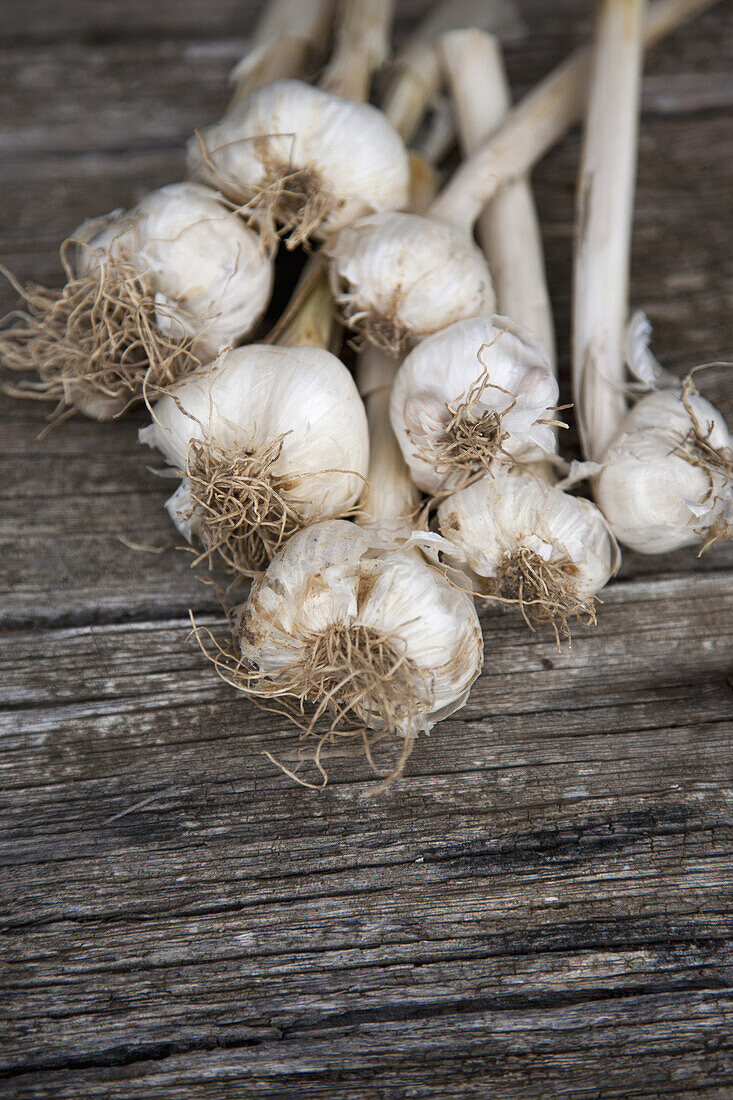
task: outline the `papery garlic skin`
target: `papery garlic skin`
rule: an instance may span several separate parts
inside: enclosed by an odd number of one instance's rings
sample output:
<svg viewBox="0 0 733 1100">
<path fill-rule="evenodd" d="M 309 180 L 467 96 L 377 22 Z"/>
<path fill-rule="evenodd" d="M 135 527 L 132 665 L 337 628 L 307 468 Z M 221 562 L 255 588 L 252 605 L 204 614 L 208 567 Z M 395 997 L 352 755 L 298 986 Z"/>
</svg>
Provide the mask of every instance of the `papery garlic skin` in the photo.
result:
<svg viewBox="0 0 733 1100">
<path fill-rule="evenodd" d="M 145 197 L 137 206 L 136 213 L 140 220 L 140 257 L 156 288 L 156 322 L 161 329 L 175 332 L 177 325 L 194 341 L 194 348 L 203 361 L 211 360 L 222 348 L 247 336 L 266 310 L 272 291 L 274 272 L 272 257 L 258 236 L 209 189 L 190 182 L 170 185 Z"/>
<path fill-rule="evenodd" d="M 528 331 L 497 315 L 490 319 L 477 318 L 458 322 L 420 343 L 405 359 L 397 374 L 392 391 L 390 414 L 393 430 L 416 484 L 429 494 L 454 489 L 465 483 L 467 470 L 447 468 L 442 464 L 441 450 L 452 414 L 467 400 L 472 391 L 482 390 L 469 409 L 474 418 L 486 413 L 499 415 L 503 439 L 493 461 L 500 463 L 522 458 L 534 446 L 551 455 L 556 445 L 551 426 L 541 421 L 552 420 L 558 397 L 558 385 L 548 364 L 545 352 Z"/>
<path fill-rule="evenodd" d="M 524 548 L 551 564 L 565 562 L 568 580 L 579 603 L 586 601 L 605 586 L 618 568 L 620 558 L 617 545 L 601 512 L 588 500 L 565 493 L 539 478 L 515 468 L 498 467 L 495 471 L 454 494 L 440 504 L 437 513 L 440 532 L 451 548 L 442 553 L 447 563 L 466 572 L 478 592 L 487 591 L 487 583 L 496 577 L 503 563 Z"/>
<path fill-rule="evenodd" d="M 733 506 L 733 441 L 721 414 L 705 399 L 694 393 L 687 395 L 684 403 L 678 391 L 654 391 L 640 399 L 627 415 L 622 430 L 604 454 L 600 471 L 593 481 L 594 497 L 620 542 L 632 549 L 645 554 L 664 553 L 699 543 L 717 522 L 727 523 Z M 712 464 L 696 442 L 696 431 L 708 446 L 719 454 Z"/>
<path fill-rule="evenodd" d="M 318 188 L 321 211 L 310 235 L 320 238 L 377 209 L 397 209 L 407 203 L 409 186 L 409 162 L 404 143 L 388 120 L 375 107 L 338 97 L 297 80 L 281 80 L 259 89 L 243 101 L 235 103 L 220 122 L 187 143 L 187 164 L 190 177 L 216 188 L 238 203 L 251 203 L 254 216 L 257 212 L 257 196 L 280 179 L 291 180 L 291 190 L 303 186 Z"/>
<path fill-rule="evenodd" d="M 413 726 L 395 731 L 404 735 L 430 729 L 434 723 L 463 706 L 482 666 L 483 644 L 480 625 L 471 598 L 453 587 L 417 553 L 377 547 L 369 533 L 344 520 L 333 520 L 316 524 L 294 535 L 273 559 L 265 574 L 254 584 L 241 619 L 240 635 L 242 655 L 275 690 L 280 680 L 287 686 L 291 669 L 306 662 L 316 639 L 333 628 L 364 628 L 388 639 L 399 655 L 404 655 L 416 671 L 415 686 L 421 705 Z M 368 725 L 380 729 L 379 713 L 372 714 Z"/>
<path fill-rule="evenodd" d="M 468 234 L 446 223 L 409 213 L 383 212 L 362 219 L 342 231 L 328 247 L 330 257 L 329 276 L 335 299 L 346 323 L 360 332 L 371 342 L 388 350 L 398 351 L 460 320 L 480 315 L 491 316 L 495 305 L 495 297 L 490 274 L 483 254 Z"/>
<path fill-rule="evenodd" d="M 174 468 L 184 471 L 191 442 L 205 440 L 226 451 L 262 451 L 281 437 L 283 446 L 269 473 L 288 482 L 279 491 L 295 508 L 303 523 L 338 514 L 354 505 L 363 490 L 368 466 L 369 450 L 367 424 L 363 405 L 349 372 L 335 356 L 321 348 L 250 345 L 224 352 L 208 371 L 202 371 L 181 383 L 154 405 L 152 424 L 139 432 L 140 441 L 159 449 Z M 181 525 L 191 520 L 183 507 L 179 527 L 188 538 L 191 529 Z"/>
<path fill-rule="evenodd" d="M 209 189 L 196 183 L 185 182 L 168 185 L 146 195 L 133 209 L 83 223 L 73 236 L 86 244 L 76 250 L 79 273 L 87 272 L 98 261 L 123 259 L 134 265 L 149 284 L 155 299 L 155 323 L 161 331 L 177 340 L 191 339 L 193 352 L 205 364 L 224 347 L 246 337 L 266 309 L 272 292 L 274 267 L 271 255 L 254 232 Z"/>
</svg>

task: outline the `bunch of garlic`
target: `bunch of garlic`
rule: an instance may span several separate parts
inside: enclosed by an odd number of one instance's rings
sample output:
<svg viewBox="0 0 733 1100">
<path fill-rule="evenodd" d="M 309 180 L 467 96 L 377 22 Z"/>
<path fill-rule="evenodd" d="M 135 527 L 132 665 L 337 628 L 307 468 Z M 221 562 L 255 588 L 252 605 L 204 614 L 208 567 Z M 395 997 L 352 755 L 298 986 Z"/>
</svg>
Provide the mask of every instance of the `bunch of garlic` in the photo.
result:
<svg viewBox="0 0 733 1100">
<path fill-rule="evenodd" d="M 153 394 L 213 357 L 223 347 L 246 336 L 265 311 L 272 293 L 273 259 L 256 234 L 209 189 L 193 183 L 177 183 L 147 194 L 134 208 L 83 223 L 64 249 L 68 280 L 63 292 L 41 292 L 39 287 L 26 293 L 30 314 L 1 334 L 0 351 L 6 364 L 17 370 L 37 369 L 42 382 L 21 384 L 18 391 L 42 396 L 77 408 L 98 420 L 117 415 L 144 386 Z"/>
<path fill-rule="evenodd" d="M 558 384 L 548 365 L 545 351 L 526 330 L 502 317 L 459 321 L 419 344 L 405 359 L 397 374 L 392 391 L 390 413 L 393 430 L 417 486 L 432 494 L 452 491 L 498 464 L 520 460 L 532 446 L 552 455 L 555 448 L 553 409 L 558 399 Z"/>
<path fill-rule="evenodd" d="M 305 728 L 318 739 L 317 760 L 323 743 L 332 743 L 342 736 L 361 736 L 371 758 L 370 730 L 404 738 L 404 751 L 389 778 L 400 772 L 415 736 L 464 705 L 482 665 L 483 651 L 481 628 L 471 599 L 448 583 L 440 573 L 425 562 L 417 550 L 386 549 L 367 532 L 345 521 L 334 520 L 316 524 L 294 535 L 255 584 L 241 614 L 238 630 L 242 661 L 236 675 L 230 668 L 225 676 L 256 699 L 289 701 L 300 714 L 308 703 L 312 709 Z M 316 722 L 330 715 L 326 734 L 316 734 Z"/>
<path fill-rule="evenodd" d="M 153 423 L 139 432 L 141 441 L 159 449 L 183 478 L 182 487 L 169 502 L 169 512 L 186 539 L 199 538 L 208 554 L 218 552 L 232 569 L 250 575 L 263 569 L 276 549 L 295 531 L 310 522 L 350 512 L 362 492 L 368 467 L 369 449 L 365 411 L 354 382 L 341 361 L 320 347 L 284 347 L 254 344 L 225 352 L 209 367 L 175 387 L 153 407 Z"/>
</svg>

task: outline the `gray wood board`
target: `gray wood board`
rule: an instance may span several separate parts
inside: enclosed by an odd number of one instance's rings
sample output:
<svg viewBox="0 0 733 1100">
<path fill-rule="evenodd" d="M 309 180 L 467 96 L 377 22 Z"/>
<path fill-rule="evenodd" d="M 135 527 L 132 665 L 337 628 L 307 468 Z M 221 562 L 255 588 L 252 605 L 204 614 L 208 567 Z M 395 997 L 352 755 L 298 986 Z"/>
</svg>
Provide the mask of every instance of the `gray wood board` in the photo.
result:
<svg viewBox="0 0 733 1100">
<path fill-rule="evenodd" d="M 733 548 L 718 545 L 700 560 L 692 550 L 650 560 L 626 554 L 620 581 L 605 594 L 597 628 L 577 628 L 572 647 L 558 652 L 548 632 L 531 633 L 511 614 L 483 614 L 487 667 L 466 708 L 417 745 L 405 780 L 370 800 L 371 776 L 359 760 L 332 760 L 330 787 L 319 793 L 293 786 L 260 752 L 286 757 L 296 742 L 287 724 L 253 709 L 222 684 L 189 636 L 189 607 L 202 624 L 221 629 L 214 593 L 197 582 L 186 553 L 133 551 L 122 540 L 162 547 L 173 540 L 162 505 L 171 485 L 148 472 L 160 462 L 135 442 L 142 413 L 108 426 L 72 420 L 38 442 L 44 409 L 2 398 L 0 452 L 6 475 L 0 488 L 0 727 L 3 978 L 0 1096 L 19 1097 L 534 1097 L 729 1096 L 733 1093 L 731 920 Z M 57 245 L 85 216 L 121 205 L 181 174 L 183 140 L 218 115 L 226 99 L 225 77 L 243 45 L 255 3 L 35 0 L 32 7 L 6 0 L 0 22 L 1 259 L 22 277 L 52 283 L 59 275 Z M 723 3 L 654 52 L 645 75 L 631 301 L 649 310 L 661 359 L 680 373 L 699 361 L 733 357 L 731 215 L 733 16 Z M 568 321 L 577 133 L 568 137 L 534 172 L 567 397 Z M 525 91 L 589 32 L 591 3 L 521 0 L 523 31 L 507 44 L 515 94 Z M 709 393 L 731 410 L 731 387 L 723 370 L 711 373 Z M 399 5 L 400 33 L 425 4 Z M 3 286 L 0 308 L 11 308 L 15 296 Z"/>
</svg>

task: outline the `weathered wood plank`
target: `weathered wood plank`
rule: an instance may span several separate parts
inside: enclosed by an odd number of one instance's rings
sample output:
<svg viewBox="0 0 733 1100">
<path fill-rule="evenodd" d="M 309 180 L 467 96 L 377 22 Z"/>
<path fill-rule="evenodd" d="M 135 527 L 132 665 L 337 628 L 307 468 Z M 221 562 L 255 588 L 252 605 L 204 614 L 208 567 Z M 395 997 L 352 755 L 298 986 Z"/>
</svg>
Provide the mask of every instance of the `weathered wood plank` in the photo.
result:
<svg viewBox="0 0 733 1100">
<path fill-rule="evenodd" d="M 73 41 L 96 43 L 161 38 L 172 39 L 194 37 L 199 40 L 247 34 L 265 0 L 208 0 L 204 6 L 194 0 L 178 0 L 174 3 L 149 4 L 144 0 L 105 0 L 102 4 L 81 0 L 66 0 L 62 8 L 52 0 L 34 0 L 33 18 L 29 20 L 27 6 L 20 0 L 5 0 L 0 42 L 15 43 L 35 42 L 54 43 Z M 399 0 L 395 21 L 397 38 L 428 8 L 430 0 Z M 578 0 L 558 0 L 558 8 L 578 14 Z M 531 4 L 541 11 L 541 0 L 530 0 Z"/>
<path fill-rule="evenodd" d="M 52 1097 L 78 1095 L 73 1090 L 82 1087 L 84 1096 L 105 1097 L 111 1082 L 124 1081 L 125 1096 L 181 1095 L 209 1100 L 246 1095 L 276 1097 L 347 1097 L 351 1100 L 437 1095 L 447 1098 L 498 1096 L 513 1098 L 564 1096 L 582 1100 L 647 1096 L 706 1097 L 727 1100 L 732 1075 L 728 1031 L 731 1017 L 730 1002 L 725 993 L 717 992 L 714 997 L 672 995 L 640 1000 L 633 998 L 605 1001 L 590 1016 L 573 1008 L 528 1013 L 467 1011 L 409 1023 L 415 1040 L 408 1054 L 403 1045 L 404 1022 L 377 1022 L 327 1035 L 309 1035 L 296 1057 L 286 1055 L 287 1036 L 260 1045 L 244 1044 L 241 1050 L 218 1051 L 213 1043 L 191 1054 L 184 1039 L 172 1048 L 152 1048 L 149 1053 L 160 1062 L 126 1064 L 123 1070 L 86 1069 L 18 1079 L 16 1097 Z M 604 1091 L 598 1092 L 599 1072 L 603 1072 Z M 683 1082 L 695 1081 L 698 1087 L 688 1091 Z"/>
<path fill-rule="evenodd" d="M 321 1034 L 339 1044 L 357 1076 L 366 1070 L 351 1048 L 377 1022 L 383 1042 L 391 1020 L 409 1021 L 409 1048 L 417 1058 L 426 1018 L 478 1003 L 482 1019 L 519 1020 L 526 1036 L 575 1005 L 586 1025 L 574 1049 L 596 1031 L 595 1014 L 637 1003 L 645 1013 L 674 988 L 676 1005 L 707 990 L 697 1033 L 713 1024 L 731 965 L 727 933 L 733 891 L 730 818 L 731 691 L 724 674 L 731 651 L 733 590 L 729 576 L 631 582 L 612 590 L 601 629 L 579 631 L 572 649 L 560 652 L 508 614 L 486 620 L 489 668 L 464 711 L 425 740 L 413 757 L 411 779 L 364 803 L 365 769 L 336 762 L 347 778 L 320 796 L 294 789 L 257 751 L 265 740 L 282 753 L 294 736 L 274 717 L 262 718 L 214 681 L 197 651 L 184 645 L 185 622 L 61 630 L 47 633 L 42 653 L 35 633 L 9 632 L 3 637 L 0 670 L 10 707 L 3 719 L 6 778 L 0 858 L 14 885 L 3 909 L 8 958 L 6 1070 L 126 1063 L 148 1049 L 155 1060 L 182 1048 L 256 1045 L 250 1066 L 263 1064 L 261 1087 L 276 1087 L 271 1061 L 306 1074 L 310 1045 Z M 659 1034 L 667 1007 L 656 1019 L 655 1042 L 672 1052 L 675 1038 Z M 539 1067 L 526 1053 L 519 1080 L 530 1083 Z M 142 1072 L 140 1089 L 158 1087 Z M 63 1090 L 64 1073 L 47 1078 Z M 288 1042 L 280 1055 L 269 1044 Z"/>
<path fill-rule="evenodd" d="M 648 561 L 628 554 L 620 582 L 608 591 L 596 630 L 577 629 L 570 651 L 508 614 L 484 615 L 488 667 L 465 709 L 419 743 L 407 779 L 369 802 L 369 772 L 359 761 L 332 761 L 332 786 L 320 794 L 295 787 L 260 754 L 263 745 L 287 754 L 295 736 L 281 720 L 254 710 L 218 680 L 188 637 L 187 607 L 212 624 L 215 599 L 192 577 L 184 554 L 143 555 L 124 548 L 120 536 L 160 546 L 171 533 L 162 506 L 169 486 L 146 471 L 155 456 L 134 440 L 141 415 L 111 426 L 72 421 L 39 443 L 43 409 L 3 399 L 0 411 L 1 694 L 0 920 L 4 933 L 0 1095 L 11 1097 L 354 1097 L 535 1097 L 730 1096 L 733 1086 L 731 914 L 733 547 L 716 547 L 699 563 L 691 551 Z M 51 283 L 58 274 L 57 244 L 84 216 L 133 202 L 144 191 L 181 175 L 183 139 L 224 105 L 226 72 L 241 50 L 254 6 L 249 0 L 65 2 L 7 0 L 0 29 L 3 212 L 0 218 L 0 257 L 23 277 Z M 733 11 L 722 3 L 652 56 L 646 75 L 631 299 L 650 310 L 660 357 L 680 373 L 700 360 L 732 356 L 733 274 L 728 247 L 731 83 L 724 63 L 733 48 Z M 567 391 L 568 300 L 577 134 L 541 163 L 535 175 Z M 590 3 L 520 0 L 526 34 L 508 45 L 508 67 L 519 95 L 590 31 Z M 731 387 L 722 370 L 710 378 L 710 395 L 730 409 Z M 399 4 L 402 30 L 425 0 Z M 1 289 L 0 310 L 11 307 L 13 294 Z"/>
</svg>

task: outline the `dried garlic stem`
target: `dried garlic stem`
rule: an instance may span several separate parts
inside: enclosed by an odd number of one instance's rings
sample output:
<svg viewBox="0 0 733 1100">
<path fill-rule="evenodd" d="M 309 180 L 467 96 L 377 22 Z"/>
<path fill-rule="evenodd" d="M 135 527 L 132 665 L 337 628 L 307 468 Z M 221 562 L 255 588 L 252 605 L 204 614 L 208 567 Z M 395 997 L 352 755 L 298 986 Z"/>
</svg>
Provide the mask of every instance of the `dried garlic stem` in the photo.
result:
<svg viewBox="0 0 733 1100">
<path fill-rule="evenodd" d="M 642 24 L 645 0 L 602 0 L 597 15 L 591 84 L 579 178 L 573 316 L 573 380 L 575 407 L 584 454 L 592 460 L 599 460 L 622 424 L 626 407 L 623 389 L 625 382 L 624 350 L 628 295 L 628 277 L 637 153 L 637 135 L 642 57 Z"/>
<path fill-rule="evenodd" d="M 478 234 L 492 274 L 497 298 L 497 312 L 528 328 L 547 350 L 549 363 L 555 368 L 554 327 L 546 280 L 540 228 L 529 180 L 521 179 L 501 190 L 479 219 Z M 510 107 L 510 93 L 498 39 L 477 30 L 454 30 L 442 37 L 441 46 L 457 117 L 459 137 L 464 155 L 469 156 L 477 150 L 507 114 Z"/>
<path fill-rule="evenodd" d="M 478 27 L 497 34 L 512 28 L 518 23 L 512 0 L 443 0 L 421 22 L 395 57 L 392 67 L 393 73 L 383 100 L 382 108 L 405 141 L 409 143 L 415 136 L 428 105 L 440 90 L 443 76 L 436 44 L 441 35 L 461 27 Z"/>
<path fill-rule="evenodd" d="M 482 210 L 502 186 L 525 175 L 582 115 L 586 100 L 591 62 L 591 50 L 586 47 L 576 51 L 508 114 L 504 122 L 485 144 L 456 172 L 431 209 L 432 216 L 470 231 Z M 649 9 L 643 28 L 643 44 L 648 49 L 681 24 L 712 5 L 717 0 L 657 0 Z"/>
<path fill-rule="evenodd" d="M 390 36 L 394 5 L 392 0 L 342 0 L 337 26 L 335 48 L 319 85 L 324 91 L 353 100 L 368 101 L 373 74 L 386 61 L 390 51 Z"/>
<path fill-rule="evenodd" d="M 262 16 L 256 27 L 246 54 L 231 73 L 230 80 L 234 87 L 231 105 L 245 98 L 258 88 L 279 79 L 299 77 L 314 66 L 327 38 L 334 0 L 266 0 Z"/>
<path fill-rule="evenodd" d="M 282 346 L 293 347 L 312 346 L 329 350 L 335 324 L 334 305 L 328 282 L 327 273 L 321 267 L 316 274 L 308 266 L 304 271 L 305 284 L 308 288 L 307 295 L 301 303 L 295 315 L 279 337 L 277 343 Z M 296 286 L 295 296 L 299 292 Z"/>
<path fill-rule="evenodd" d="M 361 522 L 394 531 L 395 535 L 408 533 L 419 507 L 420 493 L 412 480 L 391 426 L 389 416 L 391 388 L 399 364 L 393 357 L 370 344 L 360 355 L 357 365 L 357 384 L 365 405 L 369 427 L 370 457 L 367 479 L 368 487 L 360 509 L 363 517 Z"/>
</svg>

